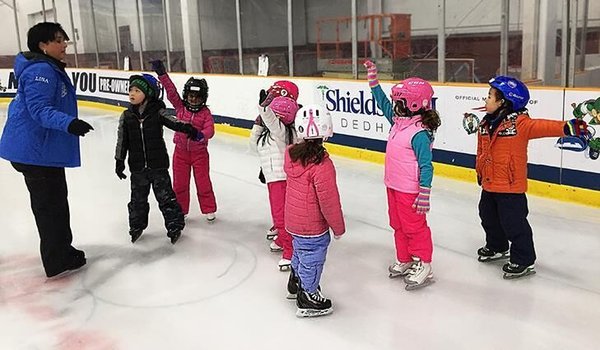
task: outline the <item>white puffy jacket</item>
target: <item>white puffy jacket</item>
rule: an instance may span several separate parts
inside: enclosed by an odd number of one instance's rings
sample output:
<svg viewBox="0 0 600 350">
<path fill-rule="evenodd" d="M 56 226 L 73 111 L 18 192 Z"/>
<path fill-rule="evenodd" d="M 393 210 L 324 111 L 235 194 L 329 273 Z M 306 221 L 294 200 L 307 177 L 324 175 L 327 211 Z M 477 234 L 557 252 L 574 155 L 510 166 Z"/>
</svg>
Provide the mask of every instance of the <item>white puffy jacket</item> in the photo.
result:
<svg viewBox="0 0 600 350">
<path fill-rule="evenodd" d="M 263 122 L 264 126 L 255 124 L 252 129 L 250 139 L 250 148 L 258 153 L 261 167 L 267 183 L 286 180 L 286 175 L 283 169 L 284 157 L 286 146 L 286 127 L 269 107 L 259 107 L 259 112 Z M 266 126 L 270 131 L 270 135 L 263 144 L 263 140 L 257 143 L 258 139 Z M 296 140 L 296 135 L 294 130 L 294 143 Z"/>
</svg>

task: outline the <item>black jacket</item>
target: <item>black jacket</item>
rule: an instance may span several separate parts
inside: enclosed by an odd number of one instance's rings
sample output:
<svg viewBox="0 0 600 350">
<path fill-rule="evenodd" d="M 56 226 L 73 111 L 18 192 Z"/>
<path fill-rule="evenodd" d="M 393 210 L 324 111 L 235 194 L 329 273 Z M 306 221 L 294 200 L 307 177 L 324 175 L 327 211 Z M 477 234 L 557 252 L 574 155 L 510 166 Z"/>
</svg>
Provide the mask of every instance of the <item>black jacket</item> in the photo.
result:
<svg viewBox="0 0 600 350">
<path fill-rule="evenodd" d="M 167 114 L 166 107 L 163 101 L 157 100 L 150 100 L 145 107 L 140 117 L 138 106 L 131 106 L 126 110 L 122 114 L 119 121 L 115 159 L 120 160 L 124 160 L 129 153 L 128 164 L 131 172 L 141 171 L 146 168 L 151 169 L 169 169 L 169 159 L 163 135 L 163 126 L 176 131 L 183 131 L 184 123 L 179 121 L 173 116 Z"/>
</svg>

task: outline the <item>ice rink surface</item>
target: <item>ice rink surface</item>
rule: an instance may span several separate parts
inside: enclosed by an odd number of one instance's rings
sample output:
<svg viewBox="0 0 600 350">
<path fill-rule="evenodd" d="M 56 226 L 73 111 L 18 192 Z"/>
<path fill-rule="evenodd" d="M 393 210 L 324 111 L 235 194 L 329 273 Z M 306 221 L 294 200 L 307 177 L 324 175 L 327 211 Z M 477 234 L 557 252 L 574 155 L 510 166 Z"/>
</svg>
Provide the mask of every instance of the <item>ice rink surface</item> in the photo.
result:
<svg viewBox="0 0 600 350">
<path fill-rule="evenodd" d="M 248 151 L 247 139 L 219 133 L 210 141 L 211 173 L 218 205 L 217 221 L 210 225 L 200 213 L 194 194 L 186 228 L 178 244 L 171 246 L 152 194 L 149 228 L 135 245 L 129 242 L 126 206 L 129 198 L 129 179 L 121 182 L 114 173 L 114 153 L 118 113 L 81 108 L 82 117 L 96 128 L 82 140 L 82 168 L 67 169 L 74 246 L 85 251 L 89 262 L 80 272 L 56 281 L 47 281 L 38 254 L 39 241 L 23 178 L 5 160 L 0 161 L 0 221 L 2 239 L 0 245 L 0 349 L 286 349 L 599 349 L 600 345 L 600 209 L 529 196 L 530 217 L 537 249 L 536 275 L 519 280 L 502 280 L 501 263 L 477 263 L 476 251 L 485 241 L 477 214 L 478 186 L 435 176 L 432 193 L 432 210 L 428 217 L 435 243 L 433 265 L 436 283 L 424 289 L 407 292 L 401 279 L 388 279 L 387 266 L 395 260 L 392 231 L 389 227 L 382 166 L 333 156 L 348 231 L 341 241 L 332 240 L 321 284 L 325 295 L 333 300 L 334 314 L 320 318 L 298 319 L 294 302 L 285 299 L 288 274 L 277 270 L 278 254 L 270 253 L 264 232 L 271 226 L 266 186 L 258 182 L 258 157 Z M 5 125 L 6 104 L 0 107 L 0 125 Z M 164 134 L 172 152 L 171 131 Z"/>
</svg>

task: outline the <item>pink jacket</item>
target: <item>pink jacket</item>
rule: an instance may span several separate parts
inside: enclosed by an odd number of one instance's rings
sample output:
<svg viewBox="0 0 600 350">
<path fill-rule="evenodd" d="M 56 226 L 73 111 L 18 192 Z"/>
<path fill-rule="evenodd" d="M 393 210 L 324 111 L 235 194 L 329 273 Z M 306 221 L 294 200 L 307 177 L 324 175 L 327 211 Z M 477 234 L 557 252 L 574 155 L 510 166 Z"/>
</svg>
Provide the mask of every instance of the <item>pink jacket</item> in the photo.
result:
<svg viewBox="0 0 600 350">
<path fill-rule="evenodd" d="M 395 122 L 390 131 L 386 147 L 385 162 L 385 169 L 384 182 L 387 187 L 403 193 L 419 193 L 419 185 L 420 171 L 418 162 L 414 151 L 412 147 L 412 140 L 416 133 L 424 130 L 422 125 L 420 116 L 414 116 L 411 118 L 394 118 Z"/>
<path fill-rule="evenodd" d="M 177 147 L 180 147 L 188 151 L 193 151 L 207 147 L 209 139 L 213 137 L 215 133 L 214 126 L 214 121 L 210 110 L 206 107 L 195 113 L 191 112 L 187 109 L 176 88 L 167 73 L 158 77 L 159 80 L 165 89 L 166 93 L 168 99 L 174 107 L 177 115 L 178 120 L 192 124 L 197 130 L 202 132 L 205 138 L 200 141 L 193 141 L 187 138 L 187 135 L 181 132 L 176 132 L 174 136 L 173 140 Z"/>
<path fill-rule="evenodd" d="M 285 229 L 292 234 L 303 236 L 316 236 L 321 235 L 331 227 L 334 235 L 338 236 L 345 233 L 345 226 L 336 179 L 336 171 L 333 163 L 327 153 L 320 164 L 310 164 L 305 167 L 299 162 L 292 162 L 288 147 L 285 152 L 284 169 L 287 176 L 287 183 L 285 209 Z"/>
</svg>

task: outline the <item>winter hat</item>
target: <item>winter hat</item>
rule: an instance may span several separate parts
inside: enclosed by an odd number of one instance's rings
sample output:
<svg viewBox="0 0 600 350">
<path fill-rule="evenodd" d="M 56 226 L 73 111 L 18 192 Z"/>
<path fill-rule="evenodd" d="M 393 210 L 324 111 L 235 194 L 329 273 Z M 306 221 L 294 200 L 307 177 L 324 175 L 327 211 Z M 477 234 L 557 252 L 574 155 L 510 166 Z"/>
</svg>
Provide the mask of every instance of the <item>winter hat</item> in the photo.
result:
<svg viewBox="0 0 600 350">
<path fill-rule="evenodd" d="M 129 87 L 136 87 L 142 91 L 147 98 L 158 98 L 160 91 L 160 87 L 157 80 L 152 76 L 148 74 L 144 74 L 140 75 L 132 75 L 129 80 Z"/>
</svg>

